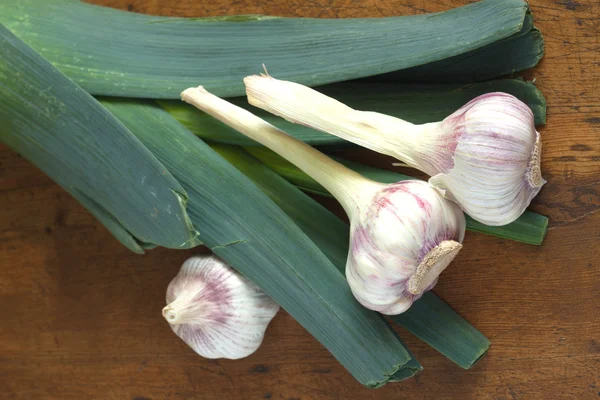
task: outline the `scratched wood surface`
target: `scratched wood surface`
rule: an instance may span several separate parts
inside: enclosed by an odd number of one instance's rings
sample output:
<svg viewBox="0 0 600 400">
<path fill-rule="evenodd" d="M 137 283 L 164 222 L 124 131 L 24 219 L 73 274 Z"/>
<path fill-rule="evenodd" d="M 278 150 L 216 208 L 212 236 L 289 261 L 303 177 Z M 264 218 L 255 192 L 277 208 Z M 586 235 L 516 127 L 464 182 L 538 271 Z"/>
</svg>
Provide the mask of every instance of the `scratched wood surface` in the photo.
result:
<svg viewBox="0 0 600 400">
<path fill-rule="evenodd" d="M 546 55 L 539 67 L 525 75 L 535 80 L 548 99 L 548 125 L 541 129 L 543 140 L 543 173 L 548 182 L 531 208 L 552 218 L 545 245 L 536 247 L 470 233 L 461 254 L 436 288 L 436 292 L 492 340 L 491 352 L 473 369 L 465 372 L 404 331 L 400 333 L 426 369 L 414 379 L 373 390 L 362 388 L 313 337 L 283 311 L 269 327 L 264 345 L 251 357 L 238 361 L 209 361 L 197 356 L 175 337 L 161 317 L 165 288 L 189 253 L 156 249 L 141 257 L 130 253 L 117 243 L 80 205 L 32 165 L 6 147 L 0 147 L 0 369 L 0 398 L 13 399 L 344 399 L 591 399 L 600 397 L 600 159 L 600 1 L 571 1 L 531 0 L 536 23 L 546 38 Z M 466 0 L 365 0 L 263 0 L 212 1 L 94 0 L 99 4 L 153 14 L 196 16 L 255 13 L 313 17 L 375 17 L 438 11 L 464 4 Z"/>
</svg>

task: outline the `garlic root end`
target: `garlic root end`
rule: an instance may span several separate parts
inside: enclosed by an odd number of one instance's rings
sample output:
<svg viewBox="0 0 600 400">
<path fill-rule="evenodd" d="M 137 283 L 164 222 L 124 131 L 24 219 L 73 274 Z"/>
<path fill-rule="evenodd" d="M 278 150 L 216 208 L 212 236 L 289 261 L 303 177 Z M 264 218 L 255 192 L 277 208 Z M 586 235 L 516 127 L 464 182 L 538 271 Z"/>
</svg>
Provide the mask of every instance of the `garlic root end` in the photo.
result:
<svg viewBox="0 0 600 400">
<path fill-rule="evenodd" d="M 411 294 L 416 295 L 420 294 L 432 284 L 456 256 L 462 247 L 461 243 L 451 240 L 444 240 L 427 254 L 419 264 L 415 272 L 410 278 L 408 284 L 408 290 Z"/>
<path fill-rule="evenodd" d="M 534 146 L 526 175 L 527 182 L 529 183 L 532 188 L 538 188 L 542 186 L 546 183 L 541 174 L 541 145 L 540 134 L 536 132 L 536 140 Z"/>
</svg>

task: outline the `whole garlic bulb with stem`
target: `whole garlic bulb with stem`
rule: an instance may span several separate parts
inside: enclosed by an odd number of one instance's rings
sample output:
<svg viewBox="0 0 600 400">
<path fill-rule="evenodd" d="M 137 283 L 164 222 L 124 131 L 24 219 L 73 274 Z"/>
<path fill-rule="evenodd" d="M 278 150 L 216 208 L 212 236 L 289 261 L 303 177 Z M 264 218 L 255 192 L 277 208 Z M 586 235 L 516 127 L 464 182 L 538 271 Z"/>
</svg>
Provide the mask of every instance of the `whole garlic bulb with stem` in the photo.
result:
<svg viewBox="0 0 600 400">
<path fill-rule="evenodd" d="M 346 268 L 346 276 L 355 298 L 367 308 L 391 315 L 405 312 L 417 298 L 436 284 L 439 275 L 448 265 L 460 250 L 465 230 L 464 215 L 458 206 L 444 198 L 440 193 L 422 181 L 406 181 L 394 184 L 384 184 L 372 181 L 347 168 L 306 144 L 297 140 L 249 112 L 223 100 L 198 87 L 185 90 L 182 94 L 182 99 L 283 156 L 319 182 L 341 203 L 351 222 L 351 243 Z"/>
<path fill-rule="evenodd" d="M 279 306 L 257 286 L 214 255 L 194 256 L 184 262 L 179 272 L 168 286 L 166 297 L 167 304 L 162 311 L 163 316 L 177 335 L 197 353 L 206 358 L 214 359 L 218 358 L 237 359 L 248 356 L 257 350 L 262 343 L 265 331 L 269 323 L 279 310 Z"/>
<path fill-rule="evenodd" d="M 479 96 L 442 121 L 417 125 L 384 114 L 354 110 L 340 102 L 303 85 L 275 79 L 267 75 L 245 77 L 249 103 L 286 119 L 342 138 L 370 149 L 393 157 L 430 175 L 429 183 L 440 190 L 444 196 L 458 203 L 464 211 L 479 222 L 492 226 L 499 226 L 511 223 L 521 215 L 546 182 L 541 176 L 540 163 L 541 144 L 539 133 L 535 130 L 533 113 L 526 104 L 509 94 L 497 92 Z"/>
</svg>

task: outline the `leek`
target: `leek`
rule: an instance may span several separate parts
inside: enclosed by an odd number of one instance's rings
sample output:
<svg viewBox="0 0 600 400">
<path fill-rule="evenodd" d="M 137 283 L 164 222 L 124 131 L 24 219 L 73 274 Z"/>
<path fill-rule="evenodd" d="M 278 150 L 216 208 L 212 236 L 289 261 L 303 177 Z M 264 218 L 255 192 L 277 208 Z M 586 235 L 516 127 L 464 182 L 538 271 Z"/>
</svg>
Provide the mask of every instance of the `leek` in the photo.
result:
<svg viewBox="0 0 600 400">
<path fill-rule="evenodd" d="M 376 80 L 381 79 L 402 82 L 476 82 L 511 74 L 531 68 L 537 65 L 544 53 L 544 42 L 541 34 L 537 28 L 533 27 L 533 21 L 531 14 L 527 15 L 523 28 L 520 33 L 478 49 L 452 57 L 424 65 L 380 75 L 370 78 Z"/>
<path fill-rule="evenodd" d="M 0 140 L 34 164 L 72 195 L 106 226 L 115 237 L 131 250 L 140 253 L 146 249 L 158 246 L 173 248 L 191 248 L 200 243 L 186 211 L 187 193 L 147 148 L 93 98 L 17 38 L 0 24 Z"/>
<path fill-rule="evenodd" d="M 244 92 L 242 77 L 258 72 L 263 62 L 276 77 L 312 86 L 342 81 L 400 70 L 441 60 L 481 48 L 514 35 L 518 37 L 530 26 L 527 3 L 522 0 L 485 0 L 439 13 L 383 18 L 333 19 L 285 18 L 261 16 L 195 18 L 191 19 L 144 15 L 67 0 L 4 0 L 0 6 L 0 21 L 18 36 L 91 94 L 115 96 L 176 99 L 185 88 L 202 83 L 210 92 L 222 97 L 241 96 Z"/>
</svg>

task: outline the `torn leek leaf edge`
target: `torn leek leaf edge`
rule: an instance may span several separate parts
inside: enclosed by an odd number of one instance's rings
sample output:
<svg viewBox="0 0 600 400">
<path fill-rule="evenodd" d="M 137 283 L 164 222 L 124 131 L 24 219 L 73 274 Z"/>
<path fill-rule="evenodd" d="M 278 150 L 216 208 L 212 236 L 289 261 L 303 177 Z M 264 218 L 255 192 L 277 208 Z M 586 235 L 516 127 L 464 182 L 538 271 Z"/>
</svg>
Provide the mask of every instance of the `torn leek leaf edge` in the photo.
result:
<svg viewBox="0 0 600 400">
<path fill-rule="evenodd" d="M 369 387 L 377 387 L 386 383 L 412 358 L 387 324 L 377 314 L 362 307 L 354 298 L 344 278 L 326 256 L 286 214 L 249 179 L 220 156 L 155 103 L 132 99 L 103 98 L 101 103 L 127 126 L 179 181 L 189 195 L 188 210 L 194 225 L 199 227 L 201 240 L 214 253 L 258 285 L 325 346 L 358 381 Z"/>
<path fill-rule="evenodd" d="M 333 263 L 341 274 L 344 274 L 349 244 L 349 226 L 316 201 L 302 192 L 241 148 L 237 146 L 210 143 L 210 146 L 233 165 L 247 176 L 285 212 L 293 219 L 296 223 Z M 421 299 L 417 300 L 406 313 L 388 317 L 463 368 L 470 368 L 489 348 L 489 340 L 432 292 L 428 292 Z M 405 366 L 404 373 L 410 372 L 411 368 Z M 445 273 L 451 273 L 452 267 Z"/>
<path fill-rule="evenodd" d="M 548 218 L 539 214 L 526 210 L 517 220 L 510 224 L 503 226 L 488 226 L 476 221 L 467 215 L 467 230 L 475 231 L 502 238 L 534 245 L 541 245 L 547 232 L 548 226 Z M 327 196 L 331 196 L 325 189 L 310 177 L 285 159 L 266 148 L 255 146 L 244 147 L 250 153 L 270 168 L 295 185 L 301 188 L 307 188 L 311 193 Z M 376 168 L 338 158 L 332 157 L 348 167 L 373 180 L 384 183 L 391 183 L 416 178 L 386 170 Z"/>
<path fill-rule="evenodd" d="M 355 81 L 333 84 L 316 88 L 320 91 L 358 110 L 373 111 L 398 117 L 414 123 L 423 123 L 439 121 L 451 114 L 474 98 L 482 94 L 497 91 L 509 93 L 523 101 L 532 109 L 537 124 L 544 124 L 546 119 L 546 103 L 544 97 L 534 84 L 520 79 L 504 79 L 473 84 L 396 84 L 392 82 L 363 79 Z M 196 135 L 204 140 L 248 146 L 258 145 L 258 143 L 229 127 L 192 106 L 181 101 L 161 100 L 159 104 Z M 289 122 L 248 104 L 247 99 L 243 97 L 228 100 L 236 105 L 245 108 L 294 137 L 312 145 L 353 145 L 338 137 L 311 129 L 302 125 Z"/>
<path fill-rule="evenodd" d="M 392 72 L 445 59 L 475 50 L 512 36 L 520 36 L 530 25 L 528 4 L 522 0 L 484 0 L 438 13 L 382 18 L 336 19 L 285 18 L 263 16 L 192 19 L 144 15 L 88 4 L 74 0 L 4 0 L 0 5 L 0 20 L 19 37 L 47 58 L 59 69 L 93 95 L 178 99 L 183 89 L 200 84 L 220 98 L 244 95 L 243 77 L 260 72 L 263 63 L 276 78 L 314 86 Z"/>
<path fill-rule="evenodd" d="M 188 248 L 199 244 L 197 234 L 186 212 L 187 194 L 175 179 L 144 145 L 92 97 L 0 24 L 0 140 L 36 166 L 73 196 L 84 206 L 123 244 L 136 253 L 143 253 L 144 249 L 160 246 L 172 248 Z"/>
</svg>

